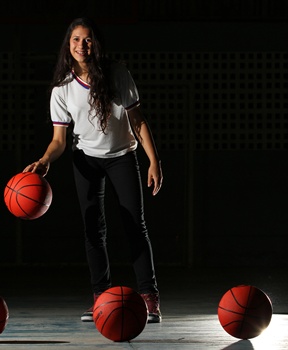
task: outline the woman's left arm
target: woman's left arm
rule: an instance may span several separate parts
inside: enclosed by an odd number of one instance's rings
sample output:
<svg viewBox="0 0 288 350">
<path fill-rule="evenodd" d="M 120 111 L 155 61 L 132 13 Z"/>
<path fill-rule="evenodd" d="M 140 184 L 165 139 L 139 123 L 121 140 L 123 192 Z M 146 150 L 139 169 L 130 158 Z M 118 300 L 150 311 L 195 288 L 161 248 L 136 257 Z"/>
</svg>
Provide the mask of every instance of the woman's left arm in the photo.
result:
<svg viewBox="0 0 288 350">
<path fill-rule="evenodd" d="M 154 184 L 152 194 L 155 195 L 158 193 L 162 185 L 163 178 L 161 164 L 153 137 L 149 126 L 147 120 L 143 116 L 140 107 L 136 107 L 128 111 L 128 114 L 131 125 L 137 137 L 150 161 L 150 165 L 148 171 L 148 188 Z"/>
</svg>

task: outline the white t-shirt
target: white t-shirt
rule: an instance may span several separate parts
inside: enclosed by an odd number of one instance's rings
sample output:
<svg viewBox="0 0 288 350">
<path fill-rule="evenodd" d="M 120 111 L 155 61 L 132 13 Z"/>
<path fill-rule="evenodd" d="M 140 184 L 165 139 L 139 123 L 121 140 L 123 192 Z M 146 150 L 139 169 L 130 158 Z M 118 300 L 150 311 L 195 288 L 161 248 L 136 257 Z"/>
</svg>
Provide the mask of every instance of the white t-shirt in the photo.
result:
<svg viewBox="0 0 288 350">
<path fill-rule="evenodd" d="M 104 134 L 99 125 L 97 116 L 93 118 L 89 115 L 90 106 L 88 102 L 89 98 L 89 85 L 72 73 L 68 76 L 73 80 L 62 86 L 53 88 L 50 101 L 50 108 L 51 118 L 54 126 L 61 126 L 66 127 L 73 122 L 73 150 L 77 149 L 82 150 L 86 155 L 102 158 L 109 158 L 123 155 L 137 148 L 137 143 L 130 124 L 127 112 L 139 105 L 139 97 L 137 88 L 129 72 L 125 66 L 117 63 L 112 65 L 111 76 L 112 89 L 117 94 L 112 103 L 112 113 L 108 120 L 107 127 Z"/>
</svg>

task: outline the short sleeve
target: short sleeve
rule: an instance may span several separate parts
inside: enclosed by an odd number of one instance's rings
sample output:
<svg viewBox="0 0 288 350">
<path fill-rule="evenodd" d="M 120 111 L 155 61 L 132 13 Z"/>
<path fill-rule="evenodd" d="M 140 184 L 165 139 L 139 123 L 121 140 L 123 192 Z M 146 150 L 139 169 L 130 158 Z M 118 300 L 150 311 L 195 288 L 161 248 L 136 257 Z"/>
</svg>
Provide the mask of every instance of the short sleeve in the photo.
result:
<svg viewBox="0 0 288 350">
<path fill-rule="evenodd" d="M 115 84 L 118 96 L 120 96 L 123 107 L 127 110 L 131 110 L 131 109 L 140 105 L 139 99 L 139 95 L 138 90 L 129 70 L 123 65 L 119 64 L 118 64 L 113 68 L 115 69 L 113 77 L 115 80 L 114 82 Z"/>
<path fill-rule="evenodd" d="M 51 94 L 50 103 L 50 109 L 51 119 L 54 127 L 55 126 L 61 126 L 68 127 L 71 121 L 71 118 L 67 110 L 67 105 L 65 101 L 65 97 L 64 88 L 62 87 L 54 87 Z"/>
</svg>

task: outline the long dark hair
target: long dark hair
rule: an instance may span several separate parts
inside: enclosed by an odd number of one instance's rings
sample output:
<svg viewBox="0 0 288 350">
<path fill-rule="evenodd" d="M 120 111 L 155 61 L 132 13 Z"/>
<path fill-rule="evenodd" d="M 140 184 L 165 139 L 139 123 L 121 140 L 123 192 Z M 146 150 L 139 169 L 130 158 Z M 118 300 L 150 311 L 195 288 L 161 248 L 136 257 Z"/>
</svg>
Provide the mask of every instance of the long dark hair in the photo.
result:
<svg viewBox="0 0 288 350">
<path fill-rule="evenodd" d="M 90 18 L 84 17 L 74 19 L 67 29 L 59 52 L 58 59 L 51 84 L 51 89 L 56 86 L 64 85 L 67 81 L 67 76 L 72 70 L 74 61 L 70 51 L 69 43 L 73 30 L 78 26 L 83 26 L 89 30 L 92 42 L 92 53 L 87 61 L 88 71 L 88 76 L 90 84 L 89 102 L 91 109 L 90 107 L 89 117 L 94 118 L 97 114 L 102 131 L 105 132 L 108 119 L 111 113 L 111 102 L 113 98 L 113 94 L 109 87 L 109 71 L 110 61 L 106 55 L 104 49 L 102 36 L 98 28 Z"/>
</svg>

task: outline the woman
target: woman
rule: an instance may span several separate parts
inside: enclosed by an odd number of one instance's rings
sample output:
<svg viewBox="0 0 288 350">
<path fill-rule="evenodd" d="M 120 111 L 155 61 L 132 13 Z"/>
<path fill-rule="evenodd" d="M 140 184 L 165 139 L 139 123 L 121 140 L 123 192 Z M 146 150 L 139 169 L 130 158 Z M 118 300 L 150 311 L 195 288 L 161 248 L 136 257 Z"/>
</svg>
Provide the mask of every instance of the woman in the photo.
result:
<svg viewBox="0 0 288 350">
<path fill-rule="evenodd" d="M 106 229 L 104 203 L 105 177 L 110 179 L 118 199 L 125 229 L 131 248 L 131 255 L 139 292 L 147 303 L 149 313 L 148 322 L 161 322 L 161 314 L 159 306 L 159 293 L 156 280 L 151 246 L 144 218 L 142 188 L 136 150 L 139 141 L 150 161 L 148 172 L 148 186 L 152 188 L 152 194 L 156 196 L 162 185 L 162 174 L 161 165 L 149 126 L 141 113 L 138 92 L 130 73 L 124 65 L 111 61 L 105 56 L 98 32 L 92 21 L 86 18 L 78 18 L 73 21 L 68 28 L 61 47 L 51 87 L 50 112 L 53 125 L 53 137 L 42 158 L 25 168 L 23 172 L 38 172 L 45 176 L 51 163 L 61 156 L 66 147 L 66 129 L 71 124 L 73 128 L 73 165 L 75 181 L 85 230 L 85 245 L 88 263 L 91 275 L 91 281 L 95 302 L 101 293 L 112 286 L 106 244 Z M 91 307 L 81 317 L 81 321 L 93 321 Z"/>
</svg>

